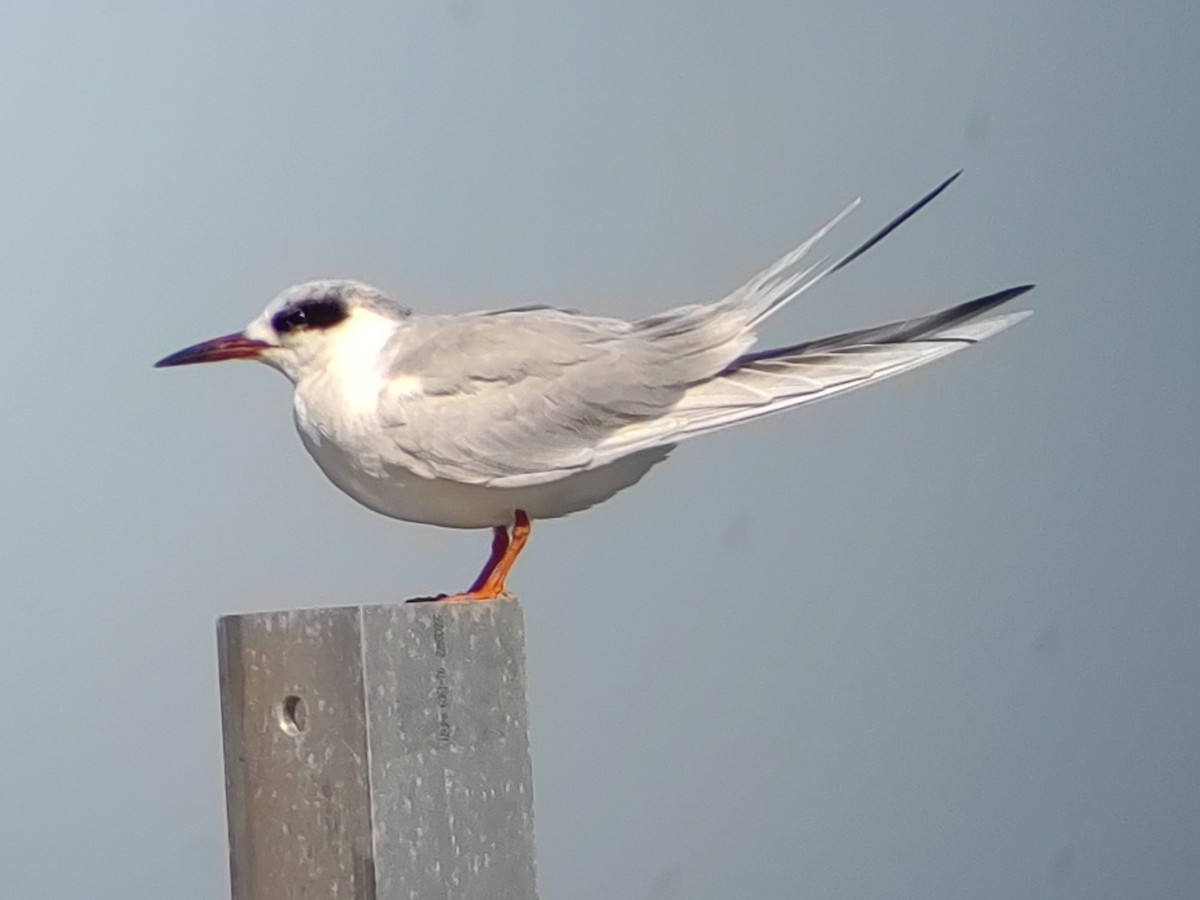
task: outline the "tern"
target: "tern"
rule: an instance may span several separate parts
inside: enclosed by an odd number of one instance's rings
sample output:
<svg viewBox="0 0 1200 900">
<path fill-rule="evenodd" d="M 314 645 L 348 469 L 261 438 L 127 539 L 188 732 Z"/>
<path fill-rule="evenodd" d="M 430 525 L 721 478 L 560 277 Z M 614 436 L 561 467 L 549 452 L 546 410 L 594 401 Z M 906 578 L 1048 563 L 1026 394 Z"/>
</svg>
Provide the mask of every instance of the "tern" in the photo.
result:
<svg viewBox="0 0 1200 900">
<path fill-rule="evenodd" d="M 868 385 L 933 361 L 1002 331 L 1031 313 L 986 314 L 1033 287 L 1027 284 L 992 293 L 925 316 L 751 353 L 759 326 L 788 303 L 872 247 L 956 180 L 957 172 L 849 254 L 834 263 L 801 264 L 815 245 L 859 203 L 855 200 L 804 243 L 721 300 L 676 308 L 633 322 L 538 306 L 454 315 L 418 315 L 370 285 L 354 280 L 312 281 L 282 291 L 243 331 L 196 344 L 158 361 L 160 367 L 233 359 L 255 359 L 282 372 L 293 384 L 294 423 L 305 448 L 334 485 L 368 508 L 395 519 L 461 529 L 493 529 L 492 554 L 467 591 L 436 599 L 485 600 L 504 594 L 506 577 L 529 536 L 531 520 L 561 517 L 602 502 L 635 483 L 683 441 Z"/>
</svg>

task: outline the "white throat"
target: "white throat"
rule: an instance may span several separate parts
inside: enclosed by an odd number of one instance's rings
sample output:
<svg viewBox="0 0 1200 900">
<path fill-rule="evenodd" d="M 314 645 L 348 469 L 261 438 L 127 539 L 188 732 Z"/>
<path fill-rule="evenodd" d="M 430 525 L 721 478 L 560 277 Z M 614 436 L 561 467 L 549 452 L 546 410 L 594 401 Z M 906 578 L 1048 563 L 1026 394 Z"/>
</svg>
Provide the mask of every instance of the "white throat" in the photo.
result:
<svg viewBox="0 0 1200 900">
<path fill-rule="evenodd" d="M 327 332 L 310 334 L 294 348 L 294 380 L 298 397 L 311 413 L 325 419 L 314 407 L 328 405 L 337 409 L 340 416 L 355 418 L 373 413 L 376 408 L 383 379 L 385 361 L 381 352 L 398 327 L 397 321 L 367 309 L 357 308 L 344 322 Z"/>
</svg>

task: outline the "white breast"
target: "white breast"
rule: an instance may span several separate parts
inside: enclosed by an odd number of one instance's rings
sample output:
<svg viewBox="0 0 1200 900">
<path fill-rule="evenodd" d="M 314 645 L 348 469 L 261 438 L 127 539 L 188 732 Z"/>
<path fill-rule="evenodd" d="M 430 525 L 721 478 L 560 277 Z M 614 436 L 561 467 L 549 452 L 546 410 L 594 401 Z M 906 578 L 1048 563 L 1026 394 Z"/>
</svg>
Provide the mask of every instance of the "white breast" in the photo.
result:
<svg viewBox="0 0 1200 900">
<path fill-rule="evenodd" d="M 555 518 L 588 508 L 637 482 L 654 464 L 667 456 L 670 446 L 639 453 L 595 469 L 569 474 L 557 481 L 516 488 L 499 488 L 424 476 L 414 469 L 422 468 L 417 460 L 412 467 L 381 463 L 378 456 L 360 446 L 345 446 L 323 435 L 303 419 L 298 402 L 296 422 L 303 444 L 332 483 L 360 503 L 383 515 L 407 521 L 456 528 L 482 528 L 513 525 L 515 510 L 523 510 L 533 519 Z"/>
</svg>

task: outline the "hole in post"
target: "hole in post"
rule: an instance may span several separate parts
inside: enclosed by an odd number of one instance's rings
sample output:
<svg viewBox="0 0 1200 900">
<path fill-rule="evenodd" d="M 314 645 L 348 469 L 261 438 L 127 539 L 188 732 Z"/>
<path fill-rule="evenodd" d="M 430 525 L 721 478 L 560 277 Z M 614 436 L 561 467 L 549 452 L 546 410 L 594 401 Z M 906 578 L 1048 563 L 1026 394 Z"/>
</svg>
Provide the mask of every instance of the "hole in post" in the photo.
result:
<svg viewBox="0 0 1200 900">
<path fill-rule="evenodd" d="M 279 725 L 284 732 L 293 737 L 298 735 L 305 730 L 307 723 L 307 710 L 303 699 L 296 695 L 289 695 L 283 700 L 278 709 Z"/>
</svg>

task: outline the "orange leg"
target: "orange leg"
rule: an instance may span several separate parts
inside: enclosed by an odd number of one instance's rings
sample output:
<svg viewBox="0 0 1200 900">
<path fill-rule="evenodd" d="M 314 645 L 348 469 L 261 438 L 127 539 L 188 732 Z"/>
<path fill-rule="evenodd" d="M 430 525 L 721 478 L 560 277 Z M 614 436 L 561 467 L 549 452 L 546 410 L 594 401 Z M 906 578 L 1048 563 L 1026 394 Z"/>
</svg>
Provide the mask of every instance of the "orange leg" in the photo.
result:
<svg viewBox="0 0 1200 900">
<path fill-rule="evenodd" d="M 515 513 L 515 521 L 510 538 L 507 529 L 499 526 L 494 528 L 491 556 L 475 581 L 467 592 L 448 596 L 440 599 L 454 601 L 472 601 L 493 599 L 505 592 L 505 579 L 528 539 L 531 529 L 530 519 L 524 511 L 518 509 Z"/>
<path fill-rule="evenodd" d="M 509 537 L 507 527 L 497 526 L 493 528 L 493 542 L 490 557 L 476 579 L 468 590 L 468 593 L 481 590 L 486 582 L 503 558 L 509 547 Z"/>
</svg>

